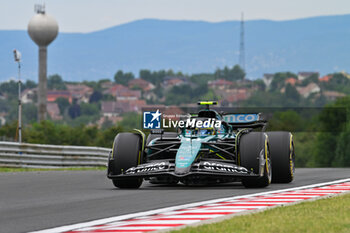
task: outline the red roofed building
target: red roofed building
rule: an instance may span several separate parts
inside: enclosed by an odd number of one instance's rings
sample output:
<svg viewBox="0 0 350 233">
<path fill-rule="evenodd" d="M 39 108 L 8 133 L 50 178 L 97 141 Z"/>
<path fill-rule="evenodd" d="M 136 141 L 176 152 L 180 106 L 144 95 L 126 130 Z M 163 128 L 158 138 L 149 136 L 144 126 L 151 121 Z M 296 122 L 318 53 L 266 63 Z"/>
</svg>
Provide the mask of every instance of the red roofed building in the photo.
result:
<svg viewBox="0 0 350 233">
<path fill-rule="evenodd" d="M 346 94 L 334 91 L 324 91 L 322 94 L 328 99 L 332 101 L 337 100 L 335 99 L 341 98 L 346 96 Z"/>
<path fill-rule="evenodd" d="M 242 100 L 246 100 L 249 96 L 248 93 L 246 89 L 233 89 L 229 92 L 225 93 L 224 98 L 226 100 L 230 103 L 234 103 Z"/>
<path fill-rule="evenodd" d="M 146 102 L 143 100 L 125 100 L 121 101 L 105 101 L 101 103 L 101 109 L 103 116 L 108 117 L 117 116 L 123 113 L 130 112 L 141 112 L 142 108 L 146 106 Z"/>
<path fill-rule="evenodd" d="M 124 100 L 137 100 L 141 98 L 141 91 L 139 90 L 131 90 L 127 89 L 129 90 L 121 90 L 116 92 L 116 99 L 117 101 Z"/>
<path fill-rule="evenodd" d="M 103 92 L 103 94 L 109 94 L 115 97 L 116 97 L 117 92 L 121 91 L 122 90 L 129 90 L 129 88 L 120 84 L 116 84 L 114 85 L 108 89 Z"/>
<path fill-rule="evenodd" d="M 72 103 L 72 96 L 69 91 L 63 90 L 50 90 L 48 91 L 47 92 L 47 101 L 50 102 L 54 102 L 59 98 L 64 98 L 68 99 L 69 103 Z"/>
<path fill-rule="evenodd" d="M 331 75 L 328 75 L 324 76 L 318 80 L 321 82 L 329 82 L 330 80 L 330 78 L 331 80 L 333 76 Z"/>
<path fill-rule="evenodd" d="M 57 103 L 49 102 L 51 103 L 47 103 L 47 112 L 52 120 L 62 120 L 62 116 L 60 115 L 60 111 Z"/>
<path fill-rule="evenodd" d="M 296 87 L 296 88 L 300 95 L 301 95 L 305 98 L 306 98 L 310 95 L 312 94 L 319 93 L 321 90 L 319 86 L 317 84 L 313 83 L 309 83 L 307 86 L 303 87 Z"/>
<path fill-rule="evenodd" d="M 167 76 L 163 78 L 162 86 L 167 89 L 169 89 L 175 86 L 179 86 L 185 84 L 189 84 L 189 82 L 187 78 L 180 76 Z"/>
<path fill-rule="evenodd" d="M 154 89 L 156 87 L 153 84 L 143 79 L 139 78 L 138 79 L 134 79 L 130 81 L 129 80 L 128 86 L 130 89 L 135 88 L 139 88 L 143 90 L 144 91 L 149 91 Z"/>
<path fill-rule="evenodd" d="M 219 80 L 208 81 L 208 85 L 210 88 L 217 89 L 226 89 L 233 85 L 233 82 L 228 81 L 224 79 L 217 79 Z"/>
<path fill-rule="evenodd" d="M 285 84 L 289 84 L 293 86 L 295 86 L 295 85 L 298 81 L 298 80 L 292 77 L 290 79 L 289 77 L 286 81 L 285 79 Z"/>
<path fill-rule="evenodd" d="M 71 93 L 72 97 L 79 100 L 80 101 L 87 103 L 89 100 L 89 99 L 93 92 L 93 88 L 86 86 L 88 85 L 80 84 L 66 84 L 67 90 Z"/>
</svg>

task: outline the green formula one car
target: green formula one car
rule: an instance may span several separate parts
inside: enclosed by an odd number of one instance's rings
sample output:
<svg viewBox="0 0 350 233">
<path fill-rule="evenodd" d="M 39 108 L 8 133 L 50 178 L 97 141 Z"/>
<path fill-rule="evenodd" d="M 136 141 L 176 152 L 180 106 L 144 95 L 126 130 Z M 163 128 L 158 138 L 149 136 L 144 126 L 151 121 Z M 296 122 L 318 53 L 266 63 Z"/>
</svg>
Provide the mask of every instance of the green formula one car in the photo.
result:
<svg viewBox="0 0 350 233">
<path fill-rule="evenodd" d="M 209 107 L 213 102 L 202 102 L 198 104 L 207 105 L 206 109 L 200 110 L 196 116 L 191 116 L 178 128 L 178 132 L 165 132 L 161 129 L 152 130 L 147 139 L 142 131 L 137 130 L 131 133 L 118 133 L 114 140 L 113 149 L 109 157 L 107 176 L 112 180 L 114 185 L 119 188 L 139 188 L 144 180 L 148 180 L 152 183 L 159 184 L 175 184 L 179 182 L 188 185 L 220 183 L 237 181 L 241 181 L 245 187 L 267 187 L 271 182 L 288 183 L 293 180 L 294 172 L 294 162 L 295 158 L 293 138 L 291 132 L 265 132 L 267 122 L 261 119 L 261 114 L 220 114 Z"/>
</svg>

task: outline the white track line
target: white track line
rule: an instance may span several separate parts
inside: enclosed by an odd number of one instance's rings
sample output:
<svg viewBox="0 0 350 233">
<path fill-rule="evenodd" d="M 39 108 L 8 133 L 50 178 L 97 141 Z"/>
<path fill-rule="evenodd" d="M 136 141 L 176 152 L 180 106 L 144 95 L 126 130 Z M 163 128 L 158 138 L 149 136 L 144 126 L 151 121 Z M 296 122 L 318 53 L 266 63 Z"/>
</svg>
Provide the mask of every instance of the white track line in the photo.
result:
<svg viewBox="0 0 350 233">
<path fill-rule="evenodd" d="M 43 230 L 31 232 L 32 233 L 60 233 L 84 228 L 84 230 L 93 229 L 97 230 L 97 225 L 103 225 L 112 222 L 111 226 L 105 226 L 108 227 L 113 227 L 113 223 L 118 221 L 143 217 L 158 214 L 158 216 L 154 216 L 154 218 L 167 218 L 170 211 L 173 215 L 170 218 L 210 218 L 224 216 L 219 212 L 242 212 L 239 210 L 218 210 L 217 216 L 215 213 L 207 215 L 205 213 L 209 213 L 204 208 L 202 212 L 205 212 L 201 214 L 194 212 L 198 209 L 189 210 L 187 209 L 205 205 L 212 205 L 212 207 L 217 208 L 221 206 L 226 206 L 231 204 L 235 204 L 239 207 L 238 199 L 246 198 L 244 202 L 253 197 L 260 197 L 257 199 L 266 201 L 271 200 L 282 202 L 290 201 L 293 196 L 291 195 L 278 195 L 276 199 L 269 194 L 282 193 L 293 191 L 298 191 L 303 192 L 307 192 L 323 194 L 336 194 L 349 191 L 350 182 L 350 178 L 333 181 L 291 188 L 258 193 L 217 199 L 181 205 L 169 207 L 147 211 L 124 215 L 96 220 L 64 226 Z M 300 195 L 300 199 L 292 199 L 298 201 L 307 200 L 315 197 L 311 195 L 306 198 Z M 252 208 L 256 209 L 261 208 L 265 208 L 268 206 L 243 206 L 246 208 Z M 175 211 L 185 209 L 191 215 L 181 215 L 182 211 Z M 327 186 L 340 183 L 345 183 L 341 185 L 323 188 L 319 186 Z M 151 229 L 163 229 L 164 227 L 160 226 L 156 226 Z M 274 202 L 272 206 L 281 205 L 280 203 Z M 133 224 L 134 221 L 124 222 L 123 223 Z M 117 222 L 114 226 L 121 226 Z M 311 189 L 309 190 L 301 190 L 303 189 Z M 231 202 L 229 203 L 221 203 L 223 202 Z M 295 196 L 293 197 L 298 198 L 299 196 Z M 181 214 L 179 215 L 174 215 L 175 214 Z"/>
</svg>

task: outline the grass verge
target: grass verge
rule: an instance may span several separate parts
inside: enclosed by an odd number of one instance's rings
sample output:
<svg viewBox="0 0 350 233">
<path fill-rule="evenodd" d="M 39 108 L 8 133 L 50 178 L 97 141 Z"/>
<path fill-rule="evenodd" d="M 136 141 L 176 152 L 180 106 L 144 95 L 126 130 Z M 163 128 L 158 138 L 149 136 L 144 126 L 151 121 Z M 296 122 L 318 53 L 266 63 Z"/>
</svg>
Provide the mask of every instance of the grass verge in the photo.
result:
<svg viewBox="0 0 350 233">
<path fill-rule="evenodd" d="M 0 167 L 0 172 L 19 172 L 38 171 L 74 171 L 93 170 L 106 170 L 106 167 L 81 167 L 73 168 L 75 167 L 59 168 L 54 168 L 50 169 L 42 168 L 16 168 L 4 167 Z"/>
<path fill-rule="evenodd" d="M 195 227 L 188 227 L 175 231 L 171 231 L 174 233 L 188 233 L 199 232 L 203 233 L 222 232 L 245 232 L 273 233 L 292 232 L 306 232 L 310 233 L 331 232 L 341 233 L 350 232 L 350 194 L 341 195 L 341 196 L 323 199 L 310 202 L 305 202 L 290 206 L 278 207 L 261 212 L 234 217 L 230 219 L 215 223 L 202 225 Z"/>
</svg>

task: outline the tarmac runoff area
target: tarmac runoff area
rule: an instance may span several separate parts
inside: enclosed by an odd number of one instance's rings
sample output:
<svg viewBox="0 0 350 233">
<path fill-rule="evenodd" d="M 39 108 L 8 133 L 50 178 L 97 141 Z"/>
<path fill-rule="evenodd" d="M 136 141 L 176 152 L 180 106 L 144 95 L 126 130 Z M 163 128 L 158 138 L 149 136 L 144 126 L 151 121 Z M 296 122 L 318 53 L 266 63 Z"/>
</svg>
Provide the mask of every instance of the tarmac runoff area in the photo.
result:
<svg viewBox="0 0 350 233">
<path fill-rule="evenodd" d="M 161 230 L 186 224 L 191 224 L 241 213 L 294 202 L 327 196 L 350 191 L 350 180 L 336 181 L 350 177 L 350 169 L 318 168 L 314 169 L 305 168 L 296 170 L 295 180 L 290 184 L 273 184 L 266 188 L 260 189 L 246 189 L 239 183 L 234 183 L 212 186 L 190 187 L 182 185 L 171 186 L 153 185 L 146 182 L 137 190 L 122 190 L 114 188 L 111 181 L 107 179 L 104 171 L 58 171 L 38 172 L 0 173 L 0 232 L 27 232 L 50 229 L 42 232 L 87 232 L 87 227 L 94 227 L 98 224 L 100 228 L 91 228 L 89 232 L 103 232 L 109 228 L 108 232 L 143 232 L 147 230 Z M 313 184 L 326 183 L 318 187 Z"/>
</svg>

